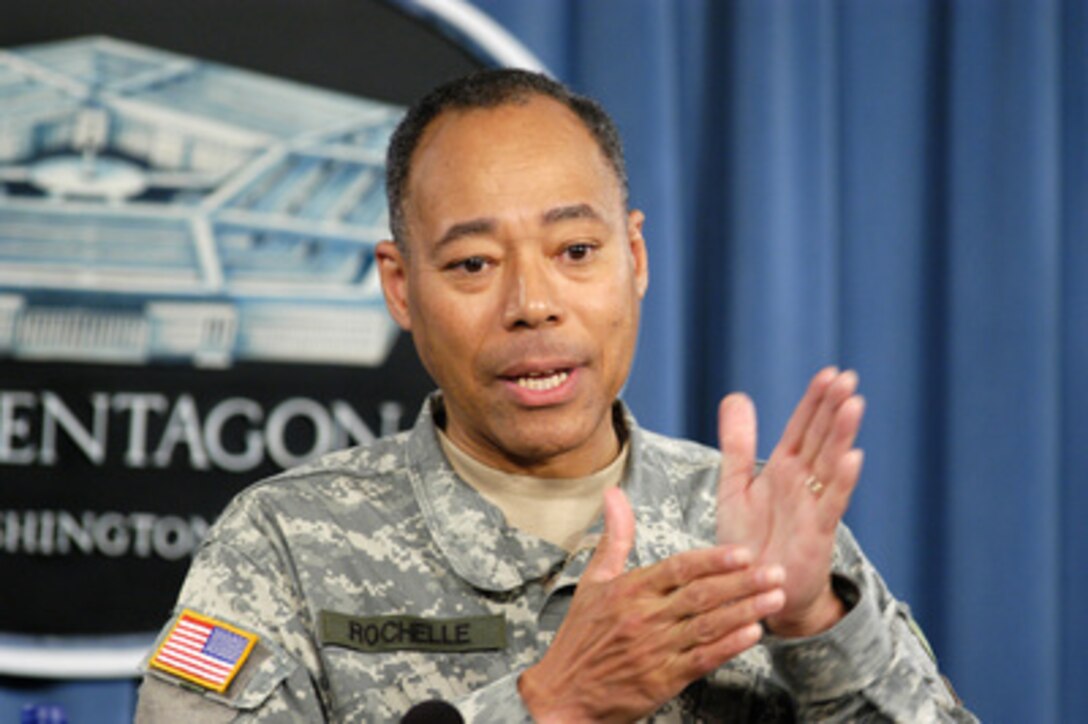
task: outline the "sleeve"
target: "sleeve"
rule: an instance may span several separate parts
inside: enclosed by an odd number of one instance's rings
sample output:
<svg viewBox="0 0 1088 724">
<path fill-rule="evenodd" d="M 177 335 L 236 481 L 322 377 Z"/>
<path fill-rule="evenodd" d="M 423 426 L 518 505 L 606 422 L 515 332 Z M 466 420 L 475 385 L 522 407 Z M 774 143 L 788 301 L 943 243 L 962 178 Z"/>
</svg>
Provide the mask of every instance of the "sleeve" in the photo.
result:
<svg viewBox="0 0 1088 724">
<path fill-rule="evenodd" d="M 911 722 L 924 721 L 972 722 L 976 719 L 963 706 L 939 672 L 934 656 L 907 608 L 890 594 L 879 574 L 863 554 L 847 528 L 840 526 L 834 565 L 835 590 L 852 609 L 834 627 L 813 638 L 785 639 L 769 635 L 763 639 L 774 665 L 774 673 L 795 700 L 800 720 L 839 721 L 870 720 Z"/>
<path fill-rule="evenodd" d="M 518 670 L 495 680 L 480 688 L 475 690 L 453 702 L 466 721 L 475 724 L 532 724 L 533 719 L 525 707 L 518 690 L 517 681 L 522 671 Z"/>
<path fill-rule="evenodd" d="M 320 688 L 316 685 L 317 657 L 310 638 L 306 610 L 273 540 L 236 500 L 215 525 L 196 556 L 180 592 L 176 612 L 161 634 L 152 653 L 145 662 L 143 683 L 140 688 L 136 717 L 136 722 L 295 722 L 324 721 L 326 708 Z M 185 611 L 230 628 L 257 636 L 256 642 L 224 691 L 218 692 L 201 680 L 201 671 L 164 670 L 150 665 Z"/>
<path fill-rule="evenodd" d="M 134 721 L 138 724 L 191 724 L 198 721 L 203 724 L 254 723 L 270 724 L 325 721 L 320 707 L 315 707 L 316 695 L 304 671 L 288 661 L 275 663 L 260 674 L 257 681 L 232 686 L 226 696 L 216 696 L 154 672 L 147 672 L 140 687 L 137 709 Z"/>
</svg>

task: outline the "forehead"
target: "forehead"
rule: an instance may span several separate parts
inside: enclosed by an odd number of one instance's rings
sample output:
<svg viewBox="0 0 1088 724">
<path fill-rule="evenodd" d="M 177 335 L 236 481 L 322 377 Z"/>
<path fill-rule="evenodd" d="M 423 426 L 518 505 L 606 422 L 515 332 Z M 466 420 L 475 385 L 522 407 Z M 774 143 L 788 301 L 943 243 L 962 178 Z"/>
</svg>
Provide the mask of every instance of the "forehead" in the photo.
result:
<svg viewBox="0 0 1088 724">
<path fill-rule="evenodd" d="M 533 96 L 524 102 L 504 104 L 493 108 L 445 111 L 426 128 L 413 154 L 405 207 L 407 223 L 432 221 L 435 216 L 479 215 L 496 216 L 518 205 L 525 212 L 535 203 L 542 208 L 559 203 L 589 203 L 609 210 L 616 206 L 622 213 L 622 195 L 618 179 L 593 136 L 573 111 L 547 96 Z"/>
</svg>

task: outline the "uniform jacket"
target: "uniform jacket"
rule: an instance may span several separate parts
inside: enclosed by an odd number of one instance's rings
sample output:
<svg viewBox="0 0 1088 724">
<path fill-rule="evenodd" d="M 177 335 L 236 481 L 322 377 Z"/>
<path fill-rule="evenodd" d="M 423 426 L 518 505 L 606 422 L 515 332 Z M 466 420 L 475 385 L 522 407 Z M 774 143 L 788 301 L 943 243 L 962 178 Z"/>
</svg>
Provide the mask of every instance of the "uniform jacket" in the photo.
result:
<svg viewBox="0 0 1088 724">
<path fill-rule="evenodd" d="M 415 703 L 436 698 L 452 702 L 469 722 L 531 722 L 517 691 L 517 676 L 542 656 L 559 626 L 601 530 L 600 518 L 574 554 L 507 526 L 502 513 L 456 476 L 441 452 L 434 424 L 443 411 L 438 396 L 428 401 L 411 431 L 336 453 L 251 486 L 233 500 L 203 542 L 182 589 L 175 615 L 185 608 L 256 634 L 260 639 L 228 689 L 219 695 L 153 669 L 144 676 L 137 719 L 149 721 L 298 721 L 395 722 Z M 906 607 L 893 598 L 846 528 L 840 527 L 833 563 L 837 591 L 853 608 L 835 627 L 814 638 L 782 640 L 771 636 L 684 691 L 649 718 L 652 722 L 842 720 L 867 719 L 908 721 L 973 720 L 946 687 Z M 629 436 L 630 456 L 623 484 L 636 516 L 636 539 L 628 567 L 644 566 L 685 550 L 714 544 L 718 451 L 690 442 L 664 437 L 641 429 L 621 402 L 613 412 Z"/>
</svg>

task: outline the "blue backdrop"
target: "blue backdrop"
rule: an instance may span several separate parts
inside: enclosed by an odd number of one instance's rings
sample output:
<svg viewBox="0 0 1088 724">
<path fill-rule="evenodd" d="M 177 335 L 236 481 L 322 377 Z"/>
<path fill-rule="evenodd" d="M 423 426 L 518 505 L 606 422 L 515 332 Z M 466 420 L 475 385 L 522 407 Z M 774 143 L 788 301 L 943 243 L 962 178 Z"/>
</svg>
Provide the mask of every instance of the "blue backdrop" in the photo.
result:
<svg viewBox="0 0 1088 724">
<path fill-rule="evenodd" d="M 867 450 L 866 468 L 848 520 L 896 593 L 911 602 L 960 694 L 984 720 L 996 722 L 1088 721 L 1088 618 L 1088 531 L 1088 399 L 1088 142 L 1088 3 L 1078 0 L 475 0 L 535 52 L 559 78 L 604 101 L 626 136 L 634 203 L 646 211 L 652 275 L 638 357 L 626 396 L 644 425 L 713 443 L 715 402 L 728 390 L 746 389 L 760 406 L 762 450 L 767 453 L 812 372 L 830 362 L 858 368 L 869 404 L 862 444 Z M 45 685 L 35 698 L 67 701 L 72 721 L 104 720 L 105 713 L 131 711 L 130 684 Z"/>
<path fill-rule="evenodd" d="M 828 362 L 857 367 L 869 403 L 863 438 L 867 466 L 847 519 L 896 592 L 911 602 L 961 696 L 984 720 L 998 722 L 1088 721 L 1088 531 L 1088 381 L 1088 7 L 1081 0 L 595 0 L 476 0 L 478 4 L 530 47 L 562 79 L 605 102 L 625 132 L 635 204 L 646 211 L 652 280 L 638 356 L 626 396 L 644 425 L 713 443 L 717 399 L 734 388 L 751 392 L 761 412 L 761 451 L 768 452 L 811 373 Z"/>
</svg>

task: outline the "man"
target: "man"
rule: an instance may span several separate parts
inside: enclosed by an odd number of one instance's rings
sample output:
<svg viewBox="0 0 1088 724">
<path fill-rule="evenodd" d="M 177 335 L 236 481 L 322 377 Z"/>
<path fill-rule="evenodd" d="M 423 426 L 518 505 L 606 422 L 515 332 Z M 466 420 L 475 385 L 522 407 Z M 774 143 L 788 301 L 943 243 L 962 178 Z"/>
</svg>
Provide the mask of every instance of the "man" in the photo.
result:
<svg viewBox="0 0 1088 724">
<path fill-rule="evenodd" d="M 642 213 L 628 210 L 624 166 L 616 129 L 600 107 L 540 75 L 511 70 L 484 72 L 437 89 L 409 111 L 390 144 L 387 186 L 394 239 L 376 249 L 386 301 L 439 387 L 411 432 L 330 456 L 252 487 L 229 506 L 201 548 L 145 677 L 138 715 L 142 719 L 395 721 L 417 702 L 439 697 L 453 703 L 469 721 L 789 721 L 797 719 L 972 720 L 943 683 L 918 629 L 839 523 L 860 471 L 863 456 L 853 446 L 863 411 L 855 374 L 828 368 L 815 376 L 767 463 L 755 465 L 755 409 L 744 395 L 728 395 L 720 406 L 720 452 L 643 431 L 617 398 L 630 366 L 648 273 Z M 193 637 L 215 656 L 201 658 L 186 641 Z"/>
</svg>

